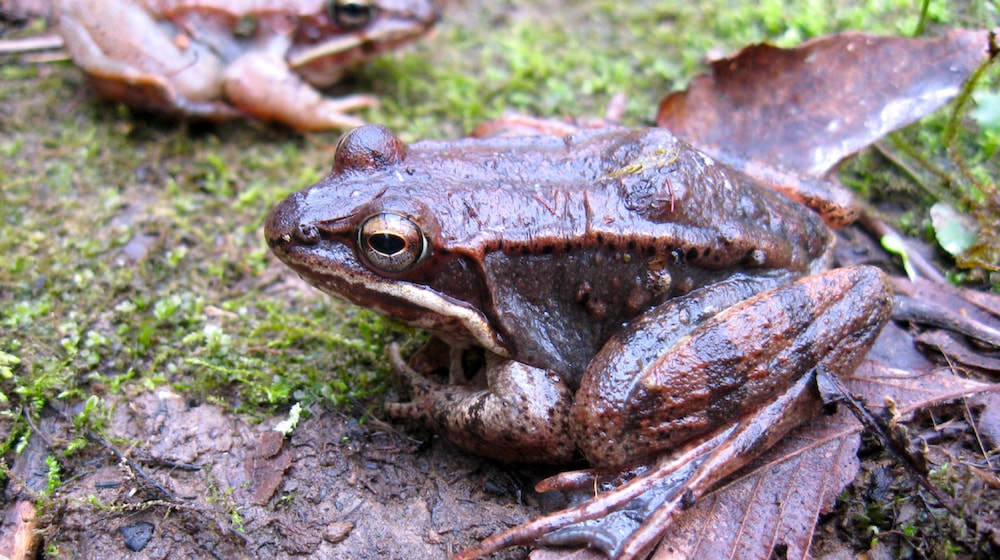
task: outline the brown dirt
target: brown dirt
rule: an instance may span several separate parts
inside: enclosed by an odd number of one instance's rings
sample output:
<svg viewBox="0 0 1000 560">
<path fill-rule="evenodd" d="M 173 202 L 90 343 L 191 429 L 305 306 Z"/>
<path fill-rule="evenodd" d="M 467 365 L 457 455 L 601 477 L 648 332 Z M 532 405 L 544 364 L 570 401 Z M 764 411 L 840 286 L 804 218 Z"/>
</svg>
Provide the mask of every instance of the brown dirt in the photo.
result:
<svg viewBox="0 0 1000 560">
<path fill-rule="evenodd" d="M 45 546 L 68 558 L 421 558 L 435 558 L 510 525 L 527 520 L 537 510 L 535 498 L 527 491 L 529 505 L 518 506 L 516 496 L 524 492 L 520 473 L 468 456 L 436 438 L 423 447 L 396 431 L 365 426 L 320 407 L 281 444 L 280 435 L 269 429 L 278 418 L 254 425 L 211 404 L 192 404 L 167 388 L 136 394 L 123 406 L 116 406 L 107 432 L 133 464 L 128 465 L 108 450 L 95 445 L 74 460 L 77 476 L 49 499 L 57 505 L 43 515 L 57 524 L 46 528 Z M 141 523 L 151 524 L 152 536 L 138 554 L 126 549 L 127 533 Z M 524 557 L 516 551 L 505 557 Z M 64 424 L 53 419 L 51 427 Z"/>
</svg>

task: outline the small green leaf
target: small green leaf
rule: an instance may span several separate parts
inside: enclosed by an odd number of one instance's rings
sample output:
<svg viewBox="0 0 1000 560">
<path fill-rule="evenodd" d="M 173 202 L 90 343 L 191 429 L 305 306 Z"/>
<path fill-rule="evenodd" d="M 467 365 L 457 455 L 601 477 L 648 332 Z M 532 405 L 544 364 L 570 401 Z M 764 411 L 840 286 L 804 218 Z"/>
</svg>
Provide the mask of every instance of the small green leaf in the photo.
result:
<svg viewBox="0 0 1000 560">
<path fill-rule="evenodd" d="M 47 479 L 46 488 L 40 493 L 44 496 L 50 495 L 58 488 L 61 483 L 61 466 L 57 459 L 52 455 L 48 455 L 45 460 L 45 463 L 47 467 Z"/>
<path fill-rule="evenodd" d="M 885 250 L 892 254 L 898 255 L 901 259 L 904 270 L 907 276 L 911 280 L 915 280 L 917 275 L 908 256 L 906 247 L 901 238 L 895 235 L 885 235 L 880 240 L 881 244 Z"/>
<path fill-rule="evenodd" d="M 0 351 L 0 378 L 9 379 L 13 377 L 13 366 L 17 366 L 20 362 L 20 359 L 16 356 Z"/>
<path fill-rule="evenodd" d="M 930 209 L 930 216 L 937 240 L 943 249 L 953 256 L 961 255 L 977 242 L 977 230 L 965 217 L 950 206 L 941 202 L 937 202 Z"/>
<path fill-rule="evenodd" d="M 976 92 L 973 96 L 977 106 L 970 113 L 973 119 L 977 122 L 979 126 L 985 130 L 1000 131 L 1000 93 L 988 92 Z"/>
</svg>

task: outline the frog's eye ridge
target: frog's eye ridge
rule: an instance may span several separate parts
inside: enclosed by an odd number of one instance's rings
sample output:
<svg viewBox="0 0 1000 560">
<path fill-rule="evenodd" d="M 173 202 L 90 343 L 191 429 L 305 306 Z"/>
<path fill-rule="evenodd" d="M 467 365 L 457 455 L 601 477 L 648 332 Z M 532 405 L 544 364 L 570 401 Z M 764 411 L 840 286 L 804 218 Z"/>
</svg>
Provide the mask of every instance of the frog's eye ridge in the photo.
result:
<svg viewBox="0 0 1000 560">
<path fill-rule="evenodd" d="M 351 130 L 343 134 L 337 143 L 335 150 L 333 172 L 336 173 L 374 171 L 401 162 L 405 157 L 406 148 L 402 141 L 383 125 L 368 124 Z"/>
<path fill-rule="evenodd" d="M 394 213 L 380 213 L 367 218 L 358 229 L 358 250 L 363 260 L 380 272 L 399 273 L 412 269 L 427 256 L 429 244 L 422 230 L 410 218 Z"/>
<path fill-rule="evenodd" d="M 330 0 L 328 6 L 329 16 L 334 23 L 346 29 L 355 29 L 363 27 L 374 19 L 377 13 L 377 7 L 373 0 Z"/>
</svg>

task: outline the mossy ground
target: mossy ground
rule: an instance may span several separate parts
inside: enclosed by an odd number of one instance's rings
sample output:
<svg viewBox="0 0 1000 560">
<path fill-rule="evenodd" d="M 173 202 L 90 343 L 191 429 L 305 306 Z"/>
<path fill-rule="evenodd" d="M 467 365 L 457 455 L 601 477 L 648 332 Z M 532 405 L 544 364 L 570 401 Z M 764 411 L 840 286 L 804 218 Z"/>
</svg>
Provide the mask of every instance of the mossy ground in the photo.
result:
<svg viewBox="0 0 1000 560">
<path fill-rule="evenodd" d="M 0 401 L 0 454 L 10 458 L 23 447 L 34 429 L 28 419 L 53 409 L 79 415 L 79 424 L 100 430 L 111 414 L 106 405 L 157 387 L 170 387 L 193 401 L 215 403 L 244 418 L 264 418 L 293 405 L 331 407 L 361 419 L 378 406 L 389 379 L 382 349 L 403 332 L 381 318 L 308 291 L 269 255 L 260 232 L 269 205 L 318 179 L 329 166 L 337 132 L 302 135 L 250 122 L 215 125 L 171 123 L 95 99 L 71 62 L 38 64 L 8 56 L 0 69 Z M 362 68 L 339 88 L 378 93 L 383 105 L 362 115 L 392 128 L 405 140 L 460 137 L 482 121 L 512 110 L 542 116 L 598 116 L 616 93 L 627 96 L 624 125 L 651 125 L 659 99 L 704 68 L 705 59 L 764 39 L 788 46 L 810 37 L 845 30 L 910 35 L 922 17 L 912 0 L 768 2 L 614 2 L 586 0 L 547 5 L 505 2 L 448 2 L 442 24 L 431 39 Z M 904 209 L 909 234 L 927 236 L 926 205 L 940 193 L 975 216 L 984 237 L 996 238 L 997 212 L 982 191 L 996 184 L 1000 130 L 978 129 L 965 108 L 961 113 L 956 140 L 948 147 L 941 141 L 953 113 L 948 108 L 896 137 L 922 158 L 948 170 L 952 186 L 927 171 L 913 179 L 873 151 L 851 165 L 850 182 L 872 197 L 903 192 L 914 205 Z M 926 24 L 929 33 L 956 27 L 991 27 L 1000 22 L 997 2 L 931 0 Z M 979 91 L 996 93 L 998 73 L 995 67 L 985 74 Z M 55 449 L 65 481 L 80 466 Z M 38 24 L 30 29 L 3 28 L 8 38 L 39 32 Z M 976 281 L 998 281 L 981 265 Z"/>
</svg>

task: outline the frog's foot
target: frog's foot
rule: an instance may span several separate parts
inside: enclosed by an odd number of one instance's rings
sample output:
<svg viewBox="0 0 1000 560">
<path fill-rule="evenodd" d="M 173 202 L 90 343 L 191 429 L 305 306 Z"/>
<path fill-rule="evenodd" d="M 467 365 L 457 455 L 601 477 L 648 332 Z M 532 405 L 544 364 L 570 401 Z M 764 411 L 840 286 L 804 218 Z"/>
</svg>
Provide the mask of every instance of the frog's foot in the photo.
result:
<svg viewBox="0 0 1000 560">
<path fill-rule="evenodd" d="M 416 420 L 457 445 L 476 454 L 512 462 L 567 463 L 577 455 L 575 445 L 569 436 L 569 411 L 572 395 L 559 376 L 551 372 L 509 360 L 491 357 L 486 363 L 487 388 L 474 384 L 442 384 L 428 378 L 412 368 L 401 357 L 398 347 L 394 343 L 390 348 L 390 362 L 395 372 L 410 386 L 412 394 L 409 402 L 385 403 L 385 410 L 390 416 Z M 452 368 L 457 367 L 453 358 Z"/>
<path fill-rule="evenodd" d="M 390 343 L 389 348 L 389 360 L 394 372 L 403 382 L 411 392 L 411 400 L 404 402 L 384 402 L 384 408 L 389 415 L 395 418 L 411 419 L 420 423 L 434 422 L 429 413 L 433 404 L 436 394 L 446 386 L 431 379 L 417 371 L 408 364 L 402 356 L 397 343 Z"/>
<path fill-rule="evenodd" d="M 346 113 L 378 105 L 377 97 L 369 95 L 352 95 L 339 98 L 326 97 L 291 71 L 286 62 L 278 56 L 263 52 L 251 52 L 240 57 L 227 66 L 224 76 L 224 89 L 226 98 L 242 110 L 263 120 L 281 122 L 301 131 L 332 129 L 346 129 L 364 125 L 364 120 Z"/>
<path fill-rule="evenodd" d="M 770 446 L 801 422 L 802 415 L 818 406 L 819 399 L 813 390 L 815 374 L 804 376 L 784 395 L 765 408 L 707 440 L 658 459 L 624 485 L 596 496 L 573 507 L 531 521 L 488 538 L 477 545 L 456 555 L 456 560 L 470 560 L 513 546 L 544 544 L 560 546 L 585 545 L 602 550 L 610 559 L 629 560 L 645 558 L 677 517 L 724 478 L 756 458 L 761 450 Z M 576 489 L 601 482 L 604 475 L 598 470 L 562 474 L 542 481 L 535 488 L 540 491 Z"/>
<path fill-rule="evenodd" d="M 73 60 L 84 71 L 91 86 L 105 98 L 121 101 L 135 108 L 176 116 L 189 116 L 201 119 L 220 121 L 246 116 L 242 111 L 218 100 L 218 89 L 215 78 L 221 71 L 223 62 L 196 44 L 184 49 L 179 48 L 173 41 L 173 35 L 164 32 L 160 22 L 154 19 L 145 5 L 132 2 L 116 4 L 116 8 L 94 15 L 85 3 L 60 2 L 57 11 L 58 27 Z"/>
</svg>

